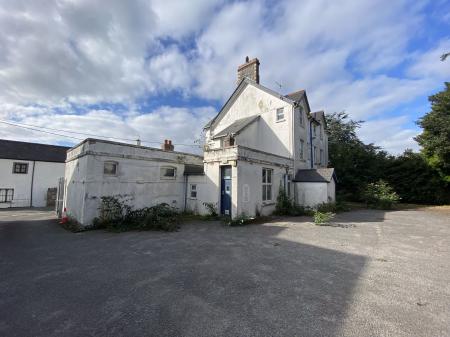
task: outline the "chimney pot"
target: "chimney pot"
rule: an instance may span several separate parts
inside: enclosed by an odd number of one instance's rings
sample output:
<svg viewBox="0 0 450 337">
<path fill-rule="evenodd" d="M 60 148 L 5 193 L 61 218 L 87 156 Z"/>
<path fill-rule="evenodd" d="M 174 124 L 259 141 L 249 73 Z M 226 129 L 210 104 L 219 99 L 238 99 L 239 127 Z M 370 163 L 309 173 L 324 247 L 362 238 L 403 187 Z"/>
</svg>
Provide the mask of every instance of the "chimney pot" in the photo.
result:
<svg viewBox="0 0 450 337">
<path fill-rule="evenodd" d="M 169 140 L 165 139 L 164 142 L 165 143 L 161 145 L 161 149 L 165 151 L 174 151 L 174 145 L 173 145 L 171 140 Z"/>
<path fill-rule="evenodd" d="M 245 59 L 246 62 L 238 67 L 237 76 L 237 85 L 239 85 L 241 81 L 245 78 L 248 78 L 254 81 L 259 84 L 260 77 L 259 72 L 259 67 L 260 63 L 258 59 L 256 58 L 249 60 L 249 59 L 248 55 Z"/>
</svg>

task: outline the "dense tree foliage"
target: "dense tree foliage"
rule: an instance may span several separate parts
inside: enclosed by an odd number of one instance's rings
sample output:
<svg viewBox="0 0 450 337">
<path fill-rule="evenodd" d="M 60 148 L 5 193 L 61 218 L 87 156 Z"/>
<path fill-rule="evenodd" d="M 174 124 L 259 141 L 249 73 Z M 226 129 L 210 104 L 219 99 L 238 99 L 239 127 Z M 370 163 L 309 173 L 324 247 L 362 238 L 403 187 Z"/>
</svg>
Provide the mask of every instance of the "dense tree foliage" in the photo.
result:
<svg viewBox="0 0 450 337">
<path fill-rule="evenodd" d="M 418 121 L 418 124 L 423 128 L 423 132 L 416 139 L 422 148 L 422 152 L 430 165 L 438 170 L 445 181 L 450 182 L 450 83 L 446 82 L 445 85 L 445 90 L 429 97 L 429 100 L 431 104 L 431 111 Z"/>
<path fill-rule="evenodd" d="M 425 156 L 408 150 L 403 154 L 397 157 L 389 155 L 373 144 L 365 144 L 356 136 L 356 131 L 362 122 L 350 120 L 348 114 L 342 112 L 327 115 L 327 128 L 329 135 L 329 156 L 330 166 L 335 168 L 338 180 L 337 192 L 339 197 L 346 200 L 357 201 L 364 201 L 364 192 L 369 184 L 382 180 L 387 181 L 403 202 L 438 204 L 450 202 L 450 195 L 449 184 L 440 176 L 438 171 L 425 160 Z"/>
</svg>

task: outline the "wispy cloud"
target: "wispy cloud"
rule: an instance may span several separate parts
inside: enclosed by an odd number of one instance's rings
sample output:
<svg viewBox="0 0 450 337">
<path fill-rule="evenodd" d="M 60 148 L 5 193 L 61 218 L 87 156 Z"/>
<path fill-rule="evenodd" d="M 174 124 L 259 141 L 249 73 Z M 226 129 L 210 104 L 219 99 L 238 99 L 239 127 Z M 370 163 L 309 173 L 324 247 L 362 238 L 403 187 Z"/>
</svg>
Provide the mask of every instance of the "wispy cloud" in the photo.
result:
<svg viewBox="0 0 450 337">
<path fill-rule="evenodd" d="M 202 126 L 232 91 L 235 85 L 236 68 L 247 55 L 261 59 L 261 79 L 263 84 L 276 89 L 275 81 L 282 83 L 282 92 L 306 88 L 313 109 L 323 109 L 329 112 L 345 110 L 354 118 L 368 121 L 359 133 L 366 140 L 376 143 L 397 154 L 407 147 L 418 148 L 411 138 L 420 131 L 411 123 L 418 115 L 408 115 L 404 108 L 421 98 L 420 104 L 450 76 L 450 62 L 439 62 L 439 55 L 450 50 L 450 42 L 441 27 L 450 28 L 445 2 L 415 1 L 339 1 L 311 0 L 299 2 L 294 0 L 264 1 L 148 1 L 141 0 L 125 1 L 63 0 L 40 3 L 25 1 L 0 2 L 0 118 L 49 126 L 84 130 L 127 138 L 171 138 L 180 143 L 192 143 Z M 3 137 L 51 142 L 62 141 L 59 137 L 14 129 L 3 125 L 1 129 Z"/>
</svg>

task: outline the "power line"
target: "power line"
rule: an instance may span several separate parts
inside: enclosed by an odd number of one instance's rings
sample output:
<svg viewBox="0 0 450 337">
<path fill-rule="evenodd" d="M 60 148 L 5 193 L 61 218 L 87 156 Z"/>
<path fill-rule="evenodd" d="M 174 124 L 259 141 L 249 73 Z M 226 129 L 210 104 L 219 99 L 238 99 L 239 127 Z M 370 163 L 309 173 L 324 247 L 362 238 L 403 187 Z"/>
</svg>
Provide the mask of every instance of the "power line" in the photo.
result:
<svg viewBox="0 0 450 337">
<path fill-rule="evenodd" d="M 29 127 L 14 124 L 4 121 L 0 120 L 0 123 L 3 123 L 8 125 L 26 129 L 34 131 L 41 132 L 48 134 L 55 135 L 57 136 L 70 138 L 80 140 L 84 140 L 81 138 L 75 137 L 56 133 L 43 130 L 36 129 Z"/>
<path fill-rule="evenodd" d="M 51 132 L 40 129 L 44 129 L 75 134 L 104 138 L 125 141 L 135 141 L 138 139 L 121 138 L 117 137 L 103 136 L 96 134 L 87 133 L 83 132 L 79 132 L 71 130 L 46 127 L 35 125 L 21 123 L 2 120 L 0 122 L 8 125 L 40 132 L 79 140 L 85 140 L 82 138 L 80 138 Z M 174 143 L 174 145 L 184 146 L 199 147 L 199 144 L 190 144 Z M 140 140 L 144 143 L 155 144 L 160 144 L 160 141 Z M 34 129 L 38 127 L 39 129 Z"/>
</svg>

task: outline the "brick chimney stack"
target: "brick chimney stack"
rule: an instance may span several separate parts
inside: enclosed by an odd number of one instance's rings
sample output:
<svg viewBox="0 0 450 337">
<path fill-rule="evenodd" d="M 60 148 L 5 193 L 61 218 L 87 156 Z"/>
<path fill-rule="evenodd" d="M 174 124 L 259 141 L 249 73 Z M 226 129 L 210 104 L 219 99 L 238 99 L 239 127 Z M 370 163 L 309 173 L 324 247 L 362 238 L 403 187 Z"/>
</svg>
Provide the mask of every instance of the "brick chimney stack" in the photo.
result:
<svg viewBox="0 0 450 337">
<path fill-rule="evenodd" d="M 258 59 L 256 58 L 249 60 L 249 59 L 248 55 L 245 60 L 245 63 L 243 64 L 238 67 L 237 76 L 237 86 L 241 82 L 243 78 L 248 78 L 254 81 L 259 84 L 260 77 L 259 74 L 259 67 L 260 63 Z"/>
<path fill-rule="evenodd" d="M 163 142 L 165 143 L 161 145 L 162 150 L 167 151 L 174 151 L 174 145 L 173 145 L 171 140 L 167 140 L 167 139 Z"/>
</svg>

